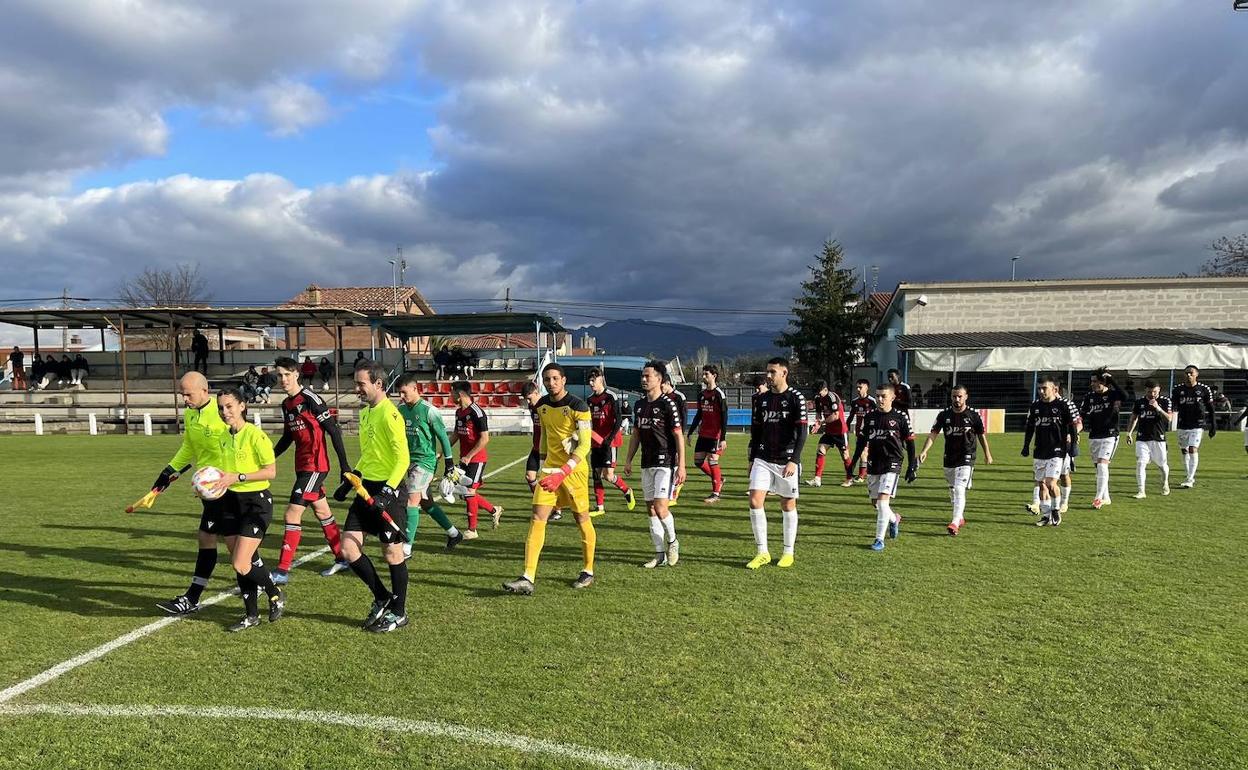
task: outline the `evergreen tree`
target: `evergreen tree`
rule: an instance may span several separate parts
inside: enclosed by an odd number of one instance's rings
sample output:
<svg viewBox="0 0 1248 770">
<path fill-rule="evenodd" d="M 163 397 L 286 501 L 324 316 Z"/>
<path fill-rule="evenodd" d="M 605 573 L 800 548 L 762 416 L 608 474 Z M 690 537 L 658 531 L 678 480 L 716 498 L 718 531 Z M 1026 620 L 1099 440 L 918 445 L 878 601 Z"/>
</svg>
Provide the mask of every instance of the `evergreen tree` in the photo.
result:
<svg viewBox="0 0 1248 770">
<path fill-rule="evenodd" d="M 836 240 L 827 240 L 810 269 L 810 278 L 802 283 L 802 293 L 794 301 L 794 316 L 789 329 L 776 340 L 777 345 L 793 349 L 796 359 L 813 373 L 827 380 L 829 386 L 838 381 L 847 382 L 855 365 L 861 360 L 864 343 L 872 325 L 865 300 L 855 289 L 855 273 L 844 267 L 844 250 Z"/>
</svg>

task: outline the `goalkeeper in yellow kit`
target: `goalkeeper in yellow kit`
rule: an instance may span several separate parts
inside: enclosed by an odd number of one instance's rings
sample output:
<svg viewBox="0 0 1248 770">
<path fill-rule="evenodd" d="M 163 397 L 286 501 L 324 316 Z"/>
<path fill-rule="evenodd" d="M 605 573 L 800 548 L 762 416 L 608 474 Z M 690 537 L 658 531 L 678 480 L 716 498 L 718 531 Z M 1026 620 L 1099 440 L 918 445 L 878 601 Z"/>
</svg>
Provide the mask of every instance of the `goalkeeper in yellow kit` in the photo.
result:
<svg viewBox="0 0 1248 770">
<path fill-rule="evenodd" d="M 541 550 L 544 544 L 546 524 L 553 509 L 559 507 L 571 510 L 581 535 L 584 561 L 583 569 L 571 586 L 577 589 L 587 588 L 594 582 L 593 568 L 596 534 L 589 513 L 589 464 L 587 459 L 591 446 L 591 421 L 589 408 L 585 402 L 567 392 L 565 372 L 558 363 L 550 363 L 543 368 L 541 375 L 548 394 L 539 400 L 535 410 L 540 421 L 541 439 L 541 466 L 532 498 L 532 516 L 525 546 L 525 568 L 521 577 L 503 584 L 504 589 L 512 593 L 531 595 L 534 591 L 534 582 Z"/>
</svg>

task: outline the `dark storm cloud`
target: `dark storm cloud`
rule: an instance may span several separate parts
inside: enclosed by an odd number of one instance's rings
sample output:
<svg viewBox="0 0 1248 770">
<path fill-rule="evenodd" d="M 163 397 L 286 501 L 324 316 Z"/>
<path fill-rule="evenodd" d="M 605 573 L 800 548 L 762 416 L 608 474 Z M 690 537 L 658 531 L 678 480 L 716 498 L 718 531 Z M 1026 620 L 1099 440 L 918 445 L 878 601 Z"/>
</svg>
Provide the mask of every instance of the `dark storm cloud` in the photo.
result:
<svg viewBox="0 0 1248 770">
<path fill-rule="evenodd" d="M 0 173 L 16 180 L 160 150 L 170 93 L 208 105 L 214 96 L 291 85 L 314 67 L 343 67 L 357 48 L 369 77 L 396 53 L 380 41 L 410 39 L 419 68 L 446 89 L 431 136 L 437 167 L 426 172 L 349 180 L 307 191 L 267 175 L 222 182 L 181 178 L 63 198 L 32 191 L 0 198 L 0 252 L 48 265 L 25 278 L 31 291 L 61 286 L 55 271 L 68 267 L 101 283 L 101 270 L 192 255 L 219 265 L 230 294 L 289 295 L 311 280 L 347 283 L 366 265 L 385 281 L 384 254 L 404 243 L 430 296 L 496 296 L 508 285 L 520 296 L 726 307 L 786 307 L 812 255 L 829 235 L 840 240 L 856 265 L 879 265 L 884 286 L 903 280 L 1003 277 L 1016 253 L 1027 277 L 1169 274 L 1197 269 L 1213 237 L 1248 230 L 1243 193 L 1248 185 L 1247 16 L 1216 2 L 986 2 L 956 7 L 920 2 L 826 4 L 813 2 L 587 2 L 571 6 L 483 0 L 471 4 L 428 2 L 393 10 L 389 25 L 364 26 L 344 16 L 298 24 L 289 44 L 263 33 L 276 22 L 236 4 L 207 15 L 202 36 L 179 15 L 160 29 L 173 30 L 109 67 L 109 43 L 42 14 L 22 35 L 87 40 L 90 50 L 63 66 L 35 67 L 32 42 L 7 57 L 18 77 L 33 69 L 59 94 L 53 110 L 0 108 L 0 131 L 38 137 L 48 114 L 96 127 L 50 132 L 35 154 L 0 151 Z M 85 64 L 94 68 L 92 99 L 79 98 L 66 73 Z M 319 119 L 315 104 L 287 98 L 293 130 Z M 194 63 L 168 53 L 177 48 L 214 54 Z M 716 325 L 757 325 L 756 320 L 724 316 Z M 227 33 L 246 21 L 248 30 L 236 47 Z M 231 278 L 246 268 L 255 281 Z"/>
</svg>

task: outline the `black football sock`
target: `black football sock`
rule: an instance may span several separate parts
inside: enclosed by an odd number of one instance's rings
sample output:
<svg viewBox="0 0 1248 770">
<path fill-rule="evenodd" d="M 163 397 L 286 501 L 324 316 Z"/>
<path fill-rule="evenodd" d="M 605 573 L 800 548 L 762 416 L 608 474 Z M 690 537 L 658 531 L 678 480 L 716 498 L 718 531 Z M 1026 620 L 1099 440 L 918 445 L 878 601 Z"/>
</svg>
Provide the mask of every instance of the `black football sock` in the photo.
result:
<svg viewBox="0 0 1248 770">
<path fill-rule="evenodd" d="M 258 615 L 258 601 L 257 596 L 258 590 L 256 584 L 251 580 L 249 576 L 236 572 L 236 576 L 241 595 L 245 605 L 245 609 L 247 617 L 254 617 Z"/>
<path fill-rule="evenodd" d="M 408 564 L 404 561 L 397 564 L 389 565 L 389 569 L 392 583 L 394 599 L 389 609 L 397 615 L 405 615 L 405 603 L 409 579 Z"/>
<path fill-rule="evenodd" d="M 192 581 L 185 594 L 193 604 L 197 604 L 215 568 L 218 558 L 218 551 L 216 547 L 210 548 L 200 548 L 198 552 Z"/>
<path fill-rule="evenodd" d="M 384 601 L 390 598 L 391 594 L 382 583 L 370 559 L 362 554 L 358 559 L 350 563 L 350 567 L 372 592 L 377 601 Z"/>
</svg>

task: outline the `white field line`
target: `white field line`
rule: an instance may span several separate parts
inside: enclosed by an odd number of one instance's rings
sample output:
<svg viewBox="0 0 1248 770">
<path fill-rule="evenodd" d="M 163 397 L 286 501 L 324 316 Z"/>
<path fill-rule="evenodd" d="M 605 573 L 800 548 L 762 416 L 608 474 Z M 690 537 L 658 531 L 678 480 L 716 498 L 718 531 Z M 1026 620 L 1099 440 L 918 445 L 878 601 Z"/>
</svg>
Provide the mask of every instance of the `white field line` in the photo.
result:
<svg viewBox="0 0 1248 770">
<path fill-rule="evenodd" d="M 575 760 L 600 767 L 624 770 L 678 770 L 686 767 L 563 743 L 443 722 L 323 711 L 241 707 L 214 707 L 131 705 L 27 704 L 0 704 L 0 715 L 13 717 L 43 715 L 79 717 L 151 718 L 164 717 L 241 720 L 268 720 L 338 726 L 451 739 L 483 746 L 507 749 L 530 755 L 543 755 Z"/>
<path fill-rule="evenodd" d="M 0 704 L 3 704 L 72 670 L 98 659 L 115 650 L 152 634 L 180 620 L 183 616 L 173 616 L 160 619 L 54 666 L 43 672 L 0 691 Z M 292 569 L 329 552 L 326 546 L 301 557 L 294 562 Z M 234 591 L 225 591 L 201 602 L 201 607 L 214 605 L 234 595 Z M 486 479 L 527 459 L 527 454 L 485 475 Z"/>
</svg>

